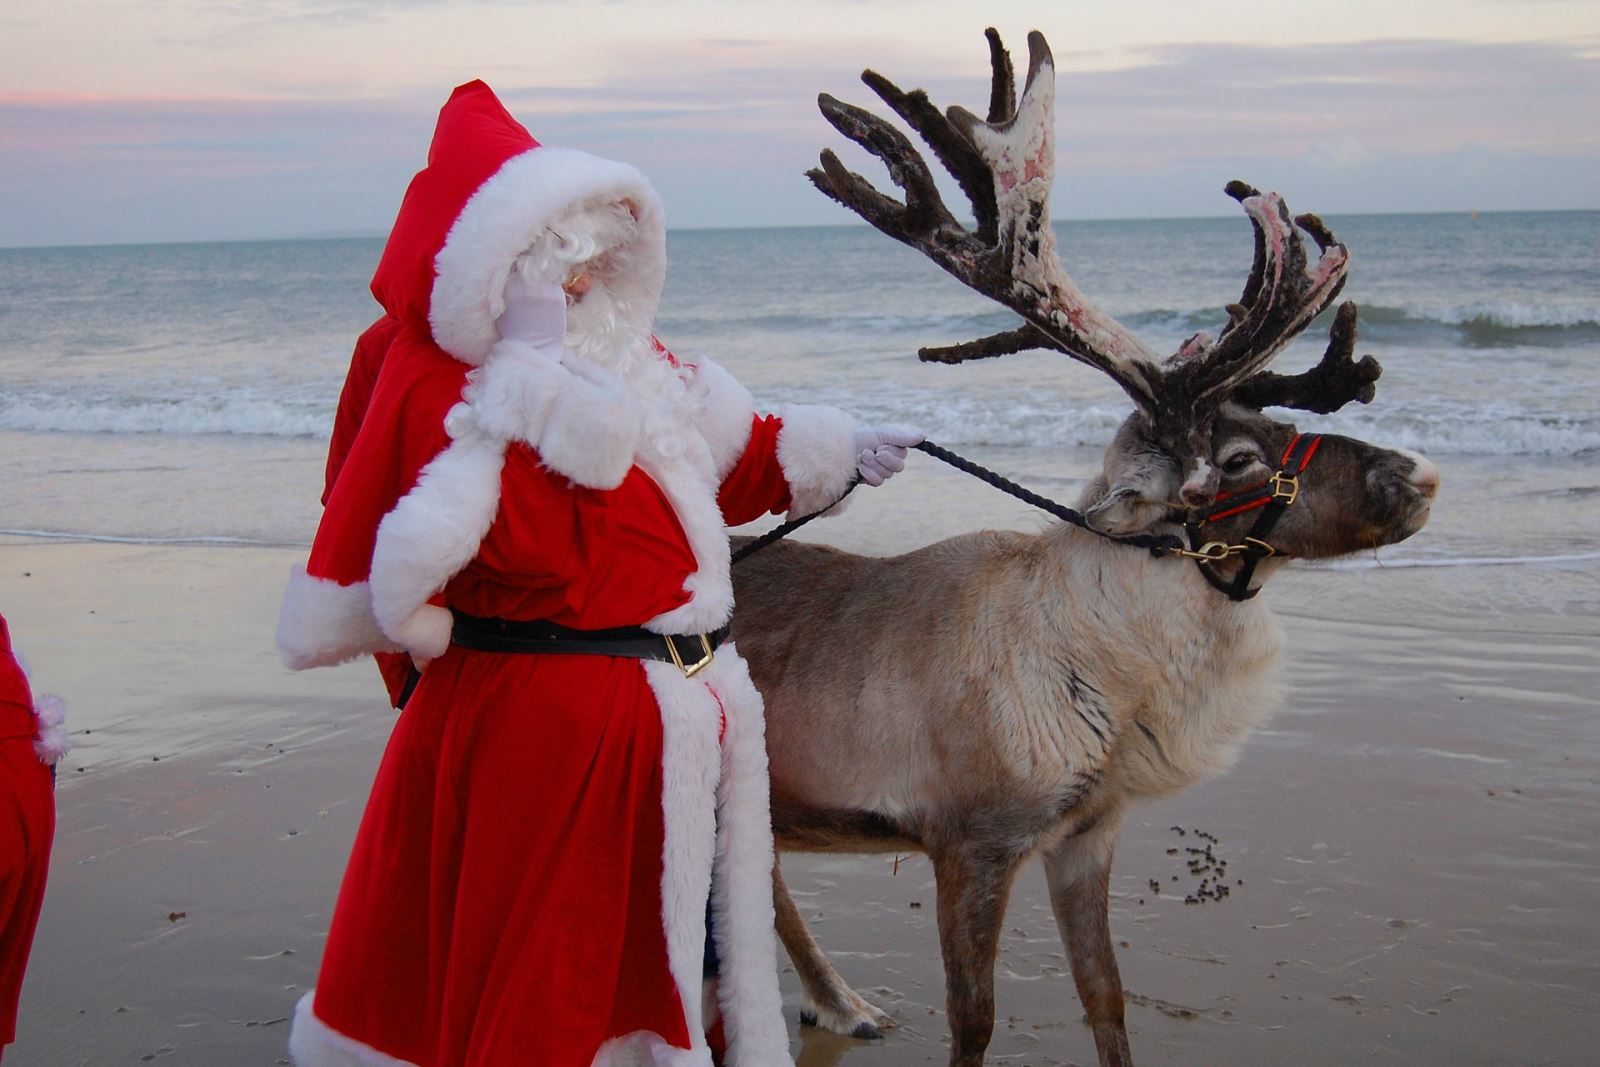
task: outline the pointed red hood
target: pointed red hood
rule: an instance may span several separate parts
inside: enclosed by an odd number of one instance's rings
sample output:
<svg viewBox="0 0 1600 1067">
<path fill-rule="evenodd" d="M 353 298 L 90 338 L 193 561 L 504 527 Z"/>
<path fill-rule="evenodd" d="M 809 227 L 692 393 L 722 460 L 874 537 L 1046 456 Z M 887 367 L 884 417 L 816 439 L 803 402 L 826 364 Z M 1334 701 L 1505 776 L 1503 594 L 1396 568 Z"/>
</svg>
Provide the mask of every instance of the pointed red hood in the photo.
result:
<svg viewBox="0 0 1600 1067">
<path fill-rule="evenodd" d="M 498 337 L 494 324 L 501 310 L 501 294 L 512 263 L 550 223 L 585 201 L 627 199 L 639 216 L 628 294 L 633 312 L 648 324 L 657 309 L 665 270 L 664 219 L 658 196 L 636 168 L 570 149 L 543 147 L 511 116 L 485 82 L 473 81 L 456 88 L 440 113 L 426 166 L 409 185 L 371 286 L 375 298 L 398 320 L 427 328 L 440 348 L 461 361 L 479 366 Z"/>
</svg>

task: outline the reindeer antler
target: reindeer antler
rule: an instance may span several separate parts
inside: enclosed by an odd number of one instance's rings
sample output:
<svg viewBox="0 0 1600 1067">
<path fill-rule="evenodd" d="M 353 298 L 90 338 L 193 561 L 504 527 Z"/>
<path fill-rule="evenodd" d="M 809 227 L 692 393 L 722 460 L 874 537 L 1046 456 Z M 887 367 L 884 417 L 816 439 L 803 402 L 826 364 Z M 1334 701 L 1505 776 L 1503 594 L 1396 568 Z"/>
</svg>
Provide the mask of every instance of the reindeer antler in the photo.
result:
<svg viewBox="0 0 1600 1067">
<path fill-rule="evenodd" d="M 819 189 L 891 237 L 918 249 L 963 283 L 1023 316 L 1023 327 L 957 345 L 920 350 L 924 360 L 952 363 L 1036 348 L 1056 349 L 1105 372 L 1151 415 L 1159 436 L 1196 445 L 1215 406 L 1226 399 L 1330 411 L 1353 399 L 1370 400 L 1379 368 L 1370 356 L 1353 364 L 1354 306 L 1341 310 L 1327 354 L 1317 368 L 1292 378 L 1263 373 L 1262 369 L 1339 295 L 1348 267 L 1348 252 L 1312 214 L 1292 219 L 1281 197 L 1233 181 L 1226 189 L 1245 209 L 1255 229 L 1255 258 L 1239 304 L 1229 306 L 1230 320 L 1216 341 L 1199 334 L 1163 363 L 1123 326 L 1090 304 L 1060 265 L 1047 209 L 1053 177 L 1054 64 L 1043 35 L 1029 33 L 1029 68 L 1021 97 L 1017 97 L 1010 57 L 993 28 L 986 31 L 993 73 L 988 114 L 984 120 L 957 106 L 940 113 L 922 90 L 906 92 L 871 70 L 861 79 L 922 137 L 971 202 L 975 228 L 963 227 L 944 204 L 925 161 L 906 137 L 884 119 L 822 93 L 818 105 L 830 124 L 881 160 L 904 195 L 904 204 L 883 194 L 825 150 L 809 176 Z M 1321 255 L 1310 265 L 1300 231 L 1314 239 Z"/>
<path fill-rule="evenodd" d="M 1353 400 L 1364 404 L 1374 399 L 1376 382 L 1383 372 L 1380 365 L 1370 354 L 1354 361 L 1353 353 L 1357 332 L 1357 306 L 1350 300 L 1340 305 L 1331 328 L 1329 343 L 1321 360 L 1317 365 L 1298 375 L 1286 376 L 1264 371 L 1243 382 L 1232 394 L 1232 399 L 1253 408 L 1277 406 L 1330 414 Z"/>
<path fill-rule="evenodd" d="M 817 187 L 886 234 L 922 252 L 964 283 L 1024 316 L 1040 337 L 1024 345 L 1017 330 L 960 346 L 924 353 L 924 358 L 952 361 L 1047 344 L 1099 369 L 1117 381 L 1137 403 L 1148 408 L 1155 398 L 1151 383 L 1161 374 L 1157 357 L 1123 326 L 1088 303 L 1059 263 L 1048 215 L 1048 199 L 1053 177 L 1054 66 L 1047 42 L 1037 31 L 1029 35 L 1030 63 L 1023 91 L 1017 98 L 1010 61 L 996 31 L 988 29 L 993 75 L 988 119 L 984 121 L 958 107 L 941 114 L 921 90 L 906 93 L 872 70 L 862 80 L 922 136 L 971 201 L 977 224 L 973 231 L 960 225 L 944 204 L 923 159 L 907 138 L 885 120 L 824 93 L 819 96 L 820 111 L 836 129 L 881 159 L 906 198 L 903 204 L 879 192 L 868 181 L 847 169 L 830 150 L 821 152 L 821 169 L 807 172 Z"/>
<path fill-rule="evenodd" d="M 1255 258 L 1239 304 L 1229 306 L 1230 321 L 1214 344 L 1200 335 L 1181 348 L 1173 373 L 1192 377 L 1190 385 L 1202 397 L 1226 397 L 1249 376 L 1261 370 L 1337 297 L 1345 282 L 1349 261 L 1348 251 L 1316 216 L 1307 214 L 1293 220 L 1284 201 L 1276 193 L 1263 194 L 1241 181 L 1232 181 L 1224 190 L 1244 207 L 1255 231 Z M 1310 234 L 1322 253 L 1314 266 L 1310 268 L 1300 230 Z"/>
</svg>

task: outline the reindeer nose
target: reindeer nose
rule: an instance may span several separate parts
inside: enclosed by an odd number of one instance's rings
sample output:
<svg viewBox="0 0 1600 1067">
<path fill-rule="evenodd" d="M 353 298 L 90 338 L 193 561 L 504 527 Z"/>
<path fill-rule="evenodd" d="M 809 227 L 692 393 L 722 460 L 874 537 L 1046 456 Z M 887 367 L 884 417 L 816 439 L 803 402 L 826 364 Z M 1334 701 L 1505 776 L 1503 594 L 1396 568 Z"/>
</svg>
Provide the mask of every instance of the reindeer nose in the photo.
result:
<svg viewBox="0 0 1600 1067">
<path fill-rule="evenodd" d="M 1440 485 L 1440 474 L 1436 466 L 1428 459 L 1418 454 L 1407 452 L 1407 456 L 1413 460 L 1414 468 L 1408 478 L 1409 485 L 1422 497 L 1430 499 L 1434 497 Z"/>
</svg>

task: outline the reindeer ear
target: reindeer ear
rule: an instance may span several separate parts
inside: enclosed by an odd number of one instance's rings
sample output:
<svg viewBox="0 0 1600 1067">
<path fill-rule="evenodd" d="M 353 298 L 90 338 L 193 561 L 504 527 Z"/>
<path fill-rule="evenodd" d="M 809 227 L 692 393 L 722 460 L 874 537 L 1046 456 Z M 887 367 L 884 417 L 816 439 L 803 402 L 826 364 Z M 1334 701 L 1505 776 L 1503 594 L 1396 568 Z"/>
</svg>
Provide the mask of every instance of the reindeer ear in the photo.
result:
<svg viewBox="0 0 1600 1067">
<path fill-rule="evenodd" d="M 1147 453 L 1122 466 L 1102 497 L 1087 510 L 1085 517 L 1091 528 L 1106 533 L 1121 535 L 1136 533 L 1147 529 L 1166 515 L 1175 478 L 1170 463 L 1160 456 Z"/>
</svg>

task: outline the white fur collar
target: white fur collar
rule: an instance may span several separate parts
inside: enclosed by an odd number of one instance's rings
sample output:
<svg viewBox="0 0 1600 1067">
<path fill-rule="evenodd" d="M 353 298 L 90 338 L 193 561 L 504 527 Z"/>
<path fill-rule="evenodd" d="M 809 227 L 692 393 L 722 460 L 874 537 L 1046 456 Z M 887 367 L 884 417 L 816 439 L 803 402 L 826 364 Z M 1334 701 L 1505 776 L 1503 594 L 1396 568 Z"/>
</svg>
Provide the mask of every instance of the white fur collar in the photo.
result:
<svg viewBox="0 0 1600 1067">
<path fill-rule="evenodd" d="M 516 341 L 500 341 L 470 378 L 461 402 L 452 408 L 444 424 L 452 443 L 425 468 L 418 484 L 381 523 L 374 550 L 371 579 L 373 614 L 387 638 L 422 658 L 441 655 L 449 643 L 449 612 L 426 601 L 474 557 L 498 509 L 501 465 L 506 447 L 515 440 L 533 446 L 547 468 L 591 489 L 615 489 L 635 464 L 651 477 L 669 500 L 696 558 L 697 570 L 684 582 L 691 600 L 644 623 L 659 633 L 693 633 L 713 630 L 729 620 L 733 604 L 727 532 L 716 500 L 725 441 L 709 442 L 694 414 L 717 403 L 746 399 L 702 384 L 696 368 L 675 367 L 663 356 L 625 379 L 588 360 L 554 358 Z M 706 427 L 724 436 L 727 418 Z M 680 396 L 661 396 L 675 382 Z M 741 418 L 747 436 L 751 409 Z"/>
</svg>

